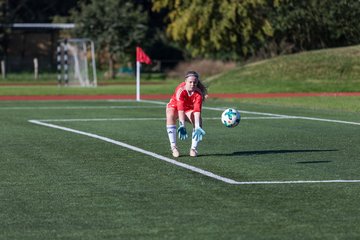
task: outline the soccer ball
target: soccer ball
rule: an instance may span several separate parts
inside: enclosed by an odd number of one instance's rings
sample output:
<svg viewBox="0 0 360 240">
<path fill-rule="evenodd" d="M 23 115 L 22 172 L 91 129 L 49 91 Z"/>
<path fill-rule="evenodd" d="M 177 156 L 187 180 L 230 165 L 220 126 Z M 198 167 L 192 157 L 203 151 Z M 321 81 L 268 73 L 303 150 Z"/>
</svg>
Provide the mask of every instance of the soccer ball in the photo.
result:
<svg viewBox="0 0 360 240">
<path fill-rule="evenodd" d="M 228 108 L 222 113 L 221 118 L 222 123 L 227 127 L 230 128 L 236 127 L 240 122 L 241 118 L 240 114 L 237 110 L 232 108 Z"/>
</svg>

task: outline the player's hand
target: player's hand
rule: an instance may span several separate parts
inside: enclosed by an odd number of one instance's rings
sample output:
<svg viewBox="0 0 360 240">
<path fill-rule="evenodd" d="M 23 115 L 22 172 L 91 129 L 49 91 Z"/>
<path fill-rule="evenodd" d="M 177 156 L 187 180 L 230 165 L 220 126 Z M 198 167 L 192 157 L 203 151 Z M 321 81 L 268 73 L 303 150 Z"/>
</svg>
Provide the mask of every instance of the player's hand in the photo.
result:
<svg viewBox="0 0 360 240">
<path fill-rule="evenodd" d="M 187 132 L 185 127 L 186 126 L 180 123 L 180 125 L 178 129 L 177 130 L 179 139 L 182 140 L 184 140 L 188 138 Z"/>
<path fill-rule="evenodd" d="M 196 127 L 192 135 L 192 138 L 196 140 L 197 141 L 202 141 L 203 136 L 206 134 L 204 130 L 200 127 L 197 128 Z"/>
</svg>

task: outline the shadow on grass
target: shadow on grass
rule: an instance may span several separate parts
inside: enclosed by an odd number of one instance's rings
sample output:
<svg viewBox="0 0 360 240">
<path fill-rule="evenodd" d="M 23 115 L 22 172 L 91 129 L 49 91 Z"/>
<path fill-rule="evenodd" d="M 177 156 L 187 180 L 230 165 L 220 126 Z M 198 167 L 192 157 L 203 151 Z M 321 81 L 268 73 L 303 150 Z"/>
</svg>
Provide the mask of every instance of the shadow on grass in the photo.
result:
<svg viewBox="0 0 360 240">
<path fill-rule="evenodd" d="M 328 163 L 332 161 L 320 160 L 318 161 L 305 161 L 295 162 L 298 164 L 311 164 L 324 163 Z"/>
<path fill-rule="evenodd" d="M 247 151 L 239 151 L 227 154 L 200 154 L 203 156 L 250 156 L 272 154 L 282 154 L 293 153 L 322 152 L 330 152 L 339 151 L 335 149 L 307 149 L 305 150 L 267 150 Z M 332 161 L 304 161 L 300 162 L 296 162 L 301 164 L 320 163 L 327 163 Z"/>
</svg>

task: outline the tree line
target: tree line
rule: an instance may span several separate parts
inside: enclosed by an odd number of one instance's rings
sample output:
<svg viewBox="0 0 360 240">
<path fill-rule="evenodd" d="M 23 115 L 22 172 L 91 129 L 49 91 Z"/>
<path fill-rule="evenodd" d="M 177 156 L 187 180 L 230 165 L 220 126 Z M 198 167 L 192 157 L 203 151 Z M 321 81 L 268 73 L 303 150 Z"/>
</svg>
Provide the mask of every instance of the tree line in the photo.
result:
<svg viewBox="0 0 360 240">
<path fill-rule="evenodd" d="M 165 9 L 169 10 L 167 17 L 167 26 L 166 30 L 171 39 L 183 46 L 194 56 L 199 55 L 224 58 L 245 58 L 261 54 L 266 56 L 315 49 L 351 45 L 360 43 L 360 1 L 356 0 L 340 0 L 336 1 L 328 0 L 245 0 L 241 1 L 223 0 L 209 0 L 205 2 L 201 0 L 186 0 L 182 1 L 172 0 L 153 0 L 153 10 L 158 11 Z"/>
<path fill-rule="evenodd" d="M 354 0 L 226 0 L 114 0 L 49 0 L 0 0 L 1 9 L 0 18 L 1 23 L 28 22 L 49 22 L 54 21 L 75 22 L 77 27 L 74 32 L 77 36 L 92 38 L 96 43 L 98 48 L 108 53 L 110 62 L 120 59 L 124 61 L 130 60 L 136 45 L 140 44 L 154 57 L 160 59 L 170 58 L 175 55 L 187 58 L 209 58 L 227 60 L 240 60 L 255 57 L 268 57 L 281 54 L 323 48 L 345 46 L 359 44 L 360 37 L 360 1 Z M 6 34 L 6 28 L 1 28 L 0 39 Z"/>
</svg>

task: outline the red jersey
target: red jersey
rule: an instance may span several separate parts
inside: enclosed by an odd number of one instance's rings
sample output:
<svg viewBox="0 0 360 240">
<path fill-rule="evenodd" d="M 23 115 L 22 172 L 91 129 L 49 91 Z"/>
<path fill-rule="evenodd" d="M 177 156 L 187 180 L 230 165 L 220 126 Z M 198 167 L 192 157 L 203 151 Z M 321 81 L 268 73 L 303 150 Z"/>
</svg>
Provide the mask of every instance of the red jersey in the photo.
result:
<svg viewBox="0 0 360 240">
<path fill-rule="evenodd" d="M 201 112 L 202 104 L 203 101 L 202 94 L 201 90 L 199 88 L 195 88 L 193 92 L 190 95 L 189 93 L 185 88 L 185 82 L 183 82 L 177 86 L 174 93 L 171 98 L 170 103 L 169 101 L 168 107 L 172 108 L 176 108 L 178 110 L 182 110 L 186 112 L 191 110 L 194 112 Z"/>
</svg>

